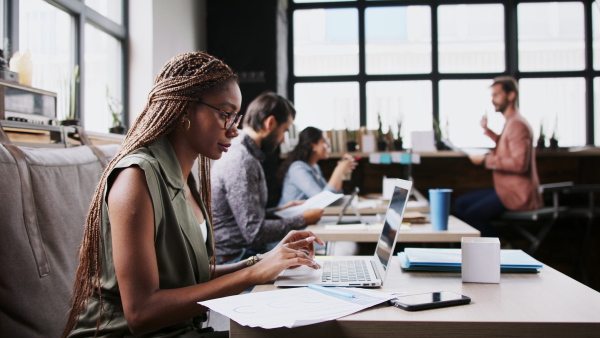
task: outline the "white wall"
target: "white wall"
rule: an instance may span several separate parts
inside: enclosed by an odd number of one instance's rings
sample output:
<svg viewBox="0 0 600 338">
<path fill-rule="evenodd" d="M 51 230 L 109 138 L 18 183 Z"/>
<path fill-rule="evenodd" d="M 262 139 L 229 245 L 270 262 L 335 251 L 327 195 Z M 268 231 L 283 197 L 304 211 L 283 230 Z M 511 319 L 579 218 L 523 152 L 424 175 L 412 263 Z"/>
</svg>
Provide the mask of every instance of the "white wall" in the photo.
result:
<svg viewBox="0 0 600 338">
<path fill-rule="evenodd" d="M 129 0 L 129 56 L 128 65 L 129 87 L 129 103 L 128 108 L 129 121 L 130 126 L 146 105 L 147 96 L 158 73 L 165 63 L 177 54 L 206 49 L 206 0 Z"/>
</svg>

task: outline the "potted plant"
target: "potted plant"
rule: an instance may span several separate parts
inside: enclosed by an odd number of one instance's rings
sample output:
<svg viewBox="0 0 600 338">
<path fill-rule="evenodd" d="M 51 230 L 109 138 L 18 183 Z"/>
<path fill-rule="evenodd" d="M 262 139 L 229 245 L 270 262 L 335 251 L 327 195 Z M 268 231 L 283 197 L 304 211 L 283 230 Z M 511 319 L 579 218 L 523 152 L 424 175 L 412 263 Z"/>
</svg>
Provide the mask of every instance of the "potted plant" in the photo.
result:
<svg viewBox="0 0 600 338">
<path fill-rule="evenodd" d="M 394 150 L 403 150 L 403 140 L 401 135 L 402 125 L 402 118 L 399 118 L 397 121 L 397 132 L 393 142 Z"/>
<path fill-rule="evenodd" d="M 123 105 L 119 100 L 114 97 L 110 95 L 108 86 L 106 86 L 106 96 L 108 108 L 112 118 L 112 127 L 109 128 L 109 132 L 117 134 L 124 134 L 125 128 L 122 123 L 121 119 L 123 110 Z"/>
<path fill-rule="evenodd" d="M 383 127 L 382 123 L 381 114 L 378 114 L 378 119 L 377 140 L 377 146 L 379 151 L 386 151 L 388 146 L 388 143 L 386 139 L 386 135 L 383 131 Z"/>
<path fill-rule="evenodd" d="M 60 123 L 62 125 L 78 125 L 81 123 L 77 117 L 77 101 L 79 78 L 79 67 L 77 64 L 74 69 L 73 76 L 66 80 L 63 84 L 65 84 L 64 88 L 67 94 L 65 96 L 66 100 L 65 105 L 66 113 L 65 120 L 61 120 Z"/>
<path fill-rule="evenodd" d="M 537 141 L 537 144 L 536 148 L 541 150 L 545 149 L 545 136 L 543 126 L 543 120 L 540 124 L 540 128 L 539 137 Z"/>
<path fill-rule="evenodd" d="M 433 124 L 434 134 L 436 149 L 439 150 L 449 150 L 449 149 L 445 144 L 443 141 L 443 136 L 438 120 L 435 118 L 433 118 Z"/>
<path fill-rule="evenodd" d="M 558 141 L 557 136 L 558 120 L 557 122 L 558 116 L 556 116 L 556 119 L 554 129 L 551 136 L 549 140 L 549 147 L 554 150 L 558 149 Z"/>
<path fill-rule="evenodd" d="M 354 130 L 349 130 L 347 126 L 346 129 L 346 137 L 347 143 L 346 141 L 347 151 L 350 152 L 354 152 L 358 150 L 358 144 L 356 138 L 356 133 L 358 133 Z"/>
</svg>

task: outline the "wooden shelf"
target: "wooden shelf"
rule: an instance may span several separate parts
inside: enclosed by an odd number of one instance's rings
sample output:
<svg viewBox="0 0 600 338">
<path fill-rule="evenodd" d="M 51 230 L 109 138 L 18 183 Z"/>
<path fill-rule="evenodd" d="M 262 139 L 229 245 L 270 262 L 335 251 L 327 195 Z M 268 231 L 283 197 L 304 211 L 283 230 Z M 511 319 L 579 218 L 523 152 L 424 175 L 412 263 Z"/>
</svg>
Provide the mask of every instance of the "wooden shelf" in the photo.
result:
<svg viewBox="0 0 600 338">
<path fill-rule="evenodd" d="M 70 136 L 76 135 L 76 128 L 69 126 L 57 126 L 34 124 L 21 122 L 1 120 L 0 123 L 5 132 L 12 142 L 18 145 L 34 147 L 67 147 L 77 146 L 82 143 Z M 86 132 L 89 138 L 94 145 L 114 144 L 121 144 L 126 135 L 97 133 L 95 132 Z"/>
</svg>

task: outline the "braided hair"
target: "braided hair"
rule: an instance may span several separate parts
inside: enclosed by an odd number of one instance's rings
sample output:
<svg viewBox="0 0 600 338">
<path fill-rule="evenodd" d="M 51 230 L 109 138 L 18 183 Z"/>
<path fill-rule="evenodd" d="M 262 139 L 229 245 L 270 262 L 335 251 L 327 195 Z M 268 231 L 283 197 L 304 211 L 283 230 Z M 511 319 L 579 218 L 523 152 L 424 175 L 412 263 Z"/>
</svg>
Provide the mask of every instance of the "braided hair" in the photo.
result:
<svg viewBox="0 0 600 338">
<path fill-rule="evenodd" d="M 216 58 L 204 52 L 183 53 L 169 60 L 159 73 L 149 94 L 146 106 L 127 134 L 117 153 L 107 166 L 95 191 L 87 217 L 83 240 L 79 250 L 79 264 L 71 297 L 71 308 L 63 337 L 67 336 L 74 328 L 87 301 L 95 292 L 98 296 L 100 303 L 100 312 L 97 324 L 98 331 L 103 310 L 100 277 L 102 265 L 100 253 L 102 244 L 100 228 L 100 216 L 102 211 L 103 195 L 108 175 L 120 160 L 138 148 L 144 147 L 164 137 L 176 127 L 192 102 L 196 102 L 201 95 L 223 89 L 230 80 L 237 81 L 237 77 L 228 65 Z M 210 160 L 199 154 L 200 196 L 206 206 L 211 227 L 211 234 L 213 234 L 210 186 Z M 212 278 L 215 273 L 215 256 L 210 262 Z"/>
</svg>

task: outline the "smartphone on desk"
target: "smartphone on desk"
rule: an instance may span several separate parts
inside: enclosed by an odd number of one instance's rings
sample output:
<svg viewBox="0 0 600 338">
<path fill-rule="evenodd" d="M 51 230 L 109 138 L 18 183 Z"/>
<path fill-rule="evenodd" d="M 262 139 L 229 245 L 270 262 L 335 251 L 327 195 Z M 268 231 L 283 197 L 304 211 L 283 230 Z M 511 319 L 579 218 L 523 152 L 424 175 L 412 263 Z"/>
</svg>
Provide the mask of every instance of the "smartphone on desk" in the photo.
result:
<svg viewBox="0 0 600 338">
<path fill-rule="evenodd" d="M 411 295 L 405 295 L 399 296 L 389 301 L 390 304 L 408 311 L 414 311 L 437 308 L 466 304 L 470 303 L 471 299 L 467 296 L 462 295 L 452 292 L 443 291 L 439 292 L 435 292 Z"/>
</svg>

